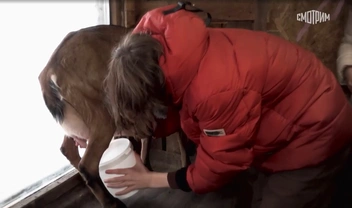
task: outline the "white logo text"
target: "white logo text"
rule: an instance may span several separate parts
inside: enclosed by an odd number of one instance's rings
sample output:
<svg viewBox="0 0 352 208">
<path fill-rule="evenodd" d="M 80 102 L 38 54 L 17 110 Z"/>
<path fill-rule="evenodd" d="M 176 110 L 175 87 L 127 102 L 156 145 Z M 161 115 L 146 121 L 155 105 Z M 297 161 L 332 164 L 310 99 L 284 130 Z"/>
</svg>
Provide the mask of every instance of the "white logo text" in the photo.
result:
<svg viewBox="0 0 352 208">
<path fill-rule="evenodd" d="M 303 13 L 298 13 L 297 16 L 297 21 L 304 22 L 310 24 L 316 24 L 325 22 L 330 21 L 330 14 L 323 12 L 315 10 L 311 10 Z"/>
</svg>

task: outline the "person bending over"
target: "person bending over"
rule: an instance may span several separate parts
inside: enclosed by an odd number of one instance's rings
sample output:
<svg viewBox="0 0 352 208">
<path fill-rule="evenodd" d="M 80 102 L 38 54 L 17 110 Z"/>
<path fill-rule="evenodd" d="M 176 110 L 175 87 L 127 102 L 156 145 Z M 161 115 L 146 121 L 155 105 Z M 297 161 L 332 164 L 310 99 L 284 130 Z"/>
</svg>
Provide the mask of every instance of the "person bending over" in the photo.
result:
<svg viewBox="0 0 352 208">
<path fill-rule="evenodd" d="M 108 170 L 112 177 L 104 182 L 111 187 L 129 187 L 118 194 L 123 194 L 135 189 L 148 188 L 169 187 L 202 194 L 214 191 L 227 184 L 239 173 L 253 167 L 268 178 L 262 187 L 254 190 L 253 207 L 270 208 L 323 208 L 328 206 L 332 195 L 333 181 L 347 157 L 352 138 L 352 128 L 345 124 L 352 123 L 352 109 L 335 77 L 314 54 L 284 39 L 262 32 L 241 29 L 207 28 L 202 19 L 193 13 L 183 9 L 177 10 L 174 5 L 153 9 L 145 14 L 131 34 L 127 35 L 113 51 L 108 75 L 105 81 L 106 93 L 110 110 L 119 131 L 124 131 L 139 138 L 151 136 L 160 137 L 169 135 L 182 128 L 188 138 L 197 144 L 197 155 L 194 163 L 175 172 L 165 173 L 149 172 L 139 160 L 135 168 Z M 126 174 L 116 178 L 114 174 Z"/>
</svg>

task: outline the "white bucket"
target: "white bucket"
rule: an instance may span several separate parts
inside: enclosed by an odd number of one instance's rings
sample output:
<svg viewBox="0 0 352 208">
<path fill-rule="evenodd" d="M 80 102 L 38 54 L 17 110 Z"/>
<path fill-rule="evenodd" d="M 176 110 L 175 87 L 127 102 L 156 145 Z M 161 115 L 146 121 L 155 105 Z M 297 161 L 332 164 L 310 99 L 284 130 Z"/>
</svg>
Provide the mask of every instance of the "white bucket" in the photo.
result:
<svg viewBox="0 0 352 208">
<path fill-rule="evenodd" d="M 105 171 L 109 169 L 125 168 L 129 168 L 135 166 L 136 162 L 135 156 L 130 142 L 127 138 L 120 138 L 112 141 L 109 146 L 105 151 L 100 161 L 99 166 L 99 173 L 100 177 L 103 181 L 109 178 L 115 177 L 122 176 L 117 174 L 106 174 Z M 119 188 L 110 188 L 106 187 L 106 183 L 103 182 L 105 186 L 112 196 L 119 199 L 124 199 L 128 198 L 132 196 L 138 192 L 138 190 L 132 191 L 124 195 L 116 196 L 115 194 L 125 189 L 127 187 Z"/>
</svg>

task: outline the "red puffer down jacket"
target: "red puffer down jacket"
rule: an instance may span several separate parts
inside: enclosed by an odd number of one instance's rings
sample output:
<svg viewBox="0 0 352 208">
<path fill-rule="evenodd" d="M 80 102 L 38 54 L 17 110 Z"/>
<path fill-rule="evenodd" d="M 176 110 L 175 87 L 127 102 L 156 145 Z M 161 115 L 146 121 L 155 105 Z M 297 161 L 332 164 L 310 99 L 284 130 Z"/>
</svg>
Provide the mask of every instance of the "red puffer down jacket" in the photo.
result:
<svg viewBox="0 0 352 208">
<path fill-rule="evenodd" d="M 350 143 L 352 139 L 352 109 L 332 72 L 328 70 L 314 54 L 294 44 L 275 36 L 266 33 L 241 29 L 226 29 L 206 28 L 204 22 L 196 14 L 183 10 L 166 15 L 162 12 L 176 6 L 172 5 L 152 10 L 144 15 L 133 32 L 149 32 L 164 46 L 164 54 L 159 61 L 166 78 L 168 91 L 172 94 L 175 109 L 179 108 L 179 116 L 171 112 L 169 117 L 159 126 L 158 132 L 165 135 L 173 133 L 180 124 L 187 136 L 198 144 L 196 161 L 187 170 L 187 180 L 191 189 L 198 194 L 215 190 L 229 181 L 237 173 L 247 169 L 253 165 L 263 170 L 273 172 L 296 169 L 318 164 Z"/>
</svg>

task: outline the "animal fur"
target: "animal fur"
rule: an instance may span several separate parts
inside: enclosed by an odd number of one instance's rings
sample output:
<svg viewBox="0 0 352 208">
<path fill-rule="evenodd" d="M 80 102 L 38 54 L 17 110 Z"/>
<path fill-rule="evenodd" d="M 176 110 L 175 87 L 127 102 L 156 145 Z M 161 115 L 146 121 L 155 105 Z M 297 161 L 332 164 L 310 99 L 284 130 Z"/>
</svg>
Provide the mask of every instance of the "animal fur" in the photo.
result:
<svg viewBox="0 0 352 208">
<path fill-rule="evenodd" d="M 102 83 L 107 73 L 111 50 L 127 32 L 125 28 L 114 26 L 101 25 L 87 28 L 74 32 L 69 33 L 63 40 L 54 52 L 46 66 L 40 74 L 39 79 L 45 103 L 53 117 L 61 124 L 65 121 L 65 113 L 69 107 L 75 110 L 85 124 L 89 129 L 90 136 L 85 154 L 81 159 L 78 153 L 78 149 L 75 145 L 74 141 L 69 136 L 65 136 L 61 149 L 62 152 L 70 162 L 80 173 L 85 180 L 88 186 L 104 208 L 121 208 L 126 206 L 108 193 L 99 176 L 98 169 L 99 162 L 103 153 L 107 148 L 115 132 L 115 128 L 114 123 L 105 105 L 105 102 Z"/>
</svg>

